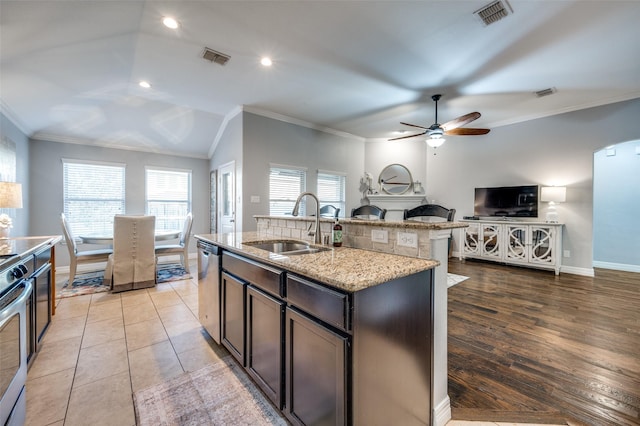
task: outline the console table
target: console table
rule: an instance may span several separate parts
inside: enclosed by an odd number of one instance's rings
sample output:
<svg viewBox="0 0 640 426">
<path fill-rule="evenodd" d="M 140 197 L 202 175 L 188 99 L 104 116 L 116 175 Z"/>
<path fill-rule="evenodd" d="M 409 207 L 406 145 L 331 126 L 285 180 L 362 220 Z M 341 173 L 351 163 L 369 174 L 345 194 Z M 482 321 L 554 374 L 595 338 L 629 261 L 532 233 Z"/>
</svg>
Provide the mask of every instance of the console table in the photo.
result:
<svg viewBox="0 0 640 426">
<path fill-rule="evenodd" d="M 515 221 L 509 220 L 464 220 L 461 221 L 470 225 L 465 228 L 460 228 L 460 238 L 461 244 L 460 259 L 469 258 L 475 258 L 517 265 L 554 270 L 556 275 L 560 273 L 562 252 L 562 230 L 563 224 L 557 223 Z"/>
</svg>

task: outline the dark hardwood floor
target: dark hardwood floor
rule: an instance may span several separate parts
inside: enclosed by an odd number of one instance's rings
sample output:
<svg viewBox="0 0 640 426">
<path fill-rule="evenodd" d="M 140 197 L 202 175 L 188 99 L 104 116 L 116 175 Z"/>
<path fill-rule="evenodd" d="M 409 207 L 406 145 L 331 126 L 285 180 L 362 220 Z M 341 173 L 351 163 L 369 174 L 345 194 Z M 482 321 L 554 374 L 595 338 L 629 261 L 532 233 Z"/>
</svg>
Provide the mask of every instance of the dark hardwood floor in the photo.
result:
<svg viewBox="0 0 640 426">
<path fill-rule="evenodd" d="M 597 270 L 595 278 L 530 269 L 478 261 L 450 259 L 449 272 L 471 277 L 465 281 L 450 288 L 448 294 L 448 363 L 449 392 L 453 420 L 482 420 L 580 425 L 640 425 L 640 274 L 601 270 Z"/>
</svg>

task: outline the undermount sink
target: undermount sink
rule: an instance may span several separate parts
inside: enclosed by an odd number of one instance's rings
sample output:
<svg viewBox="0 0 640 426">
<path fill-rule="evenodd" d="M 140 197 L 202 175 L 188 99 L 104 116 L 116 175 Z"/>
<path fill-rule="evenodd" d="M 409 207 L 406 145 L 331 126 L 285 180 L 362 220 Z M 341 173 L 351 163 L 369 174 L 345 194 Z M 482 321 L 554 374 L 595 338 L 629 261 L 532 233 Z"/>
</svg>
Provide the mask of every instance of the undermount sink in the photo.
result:
<svg viewBox="0 0 640 426">
<path fill-rule="evenodd" d="M 244 244 L 263 250 L 268 251 L 272 253 L 284 255 L 295 255 L 310 254 L 330 250 L 329 248 L 324 247 L 312 246 L 307 243 L 297 241 L 285 240 L 273 240 L 275 241 L 261 242 L 249 242 Z"/>
</svg>

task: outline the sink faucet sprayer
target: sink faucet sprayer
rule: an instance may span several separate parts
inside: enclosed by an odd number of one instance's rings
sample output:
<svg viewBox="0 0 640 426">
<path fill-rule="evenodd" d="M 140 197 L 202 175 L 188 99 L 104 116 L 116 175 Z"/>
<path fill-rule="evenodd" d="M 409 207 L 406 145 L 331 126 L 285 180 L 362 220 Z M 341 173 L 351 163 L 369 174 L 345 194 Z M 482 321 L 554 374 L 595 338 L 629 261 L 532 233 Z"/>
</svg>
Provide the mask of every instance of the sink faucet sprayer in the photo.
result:
<svg viewBox="0 0 640 426">
<path fill-rule="evenodd" d="M 315 200 L 316 204 L 315 230 L 315 233 L 310 231 L 308 235 L 314 235 L 314 242 L 317 244 L 322 244 L 320 225 L 319 219 L 320 217 L 320 204 L 317 196 L 310 192 L 302 192 L 298 197 L 295 204 L 292 214 L 294 216 L 298 216 L 299 212 L 299 206 L 302 199 L 306 195 L 310 196 Z"/>
</svg>

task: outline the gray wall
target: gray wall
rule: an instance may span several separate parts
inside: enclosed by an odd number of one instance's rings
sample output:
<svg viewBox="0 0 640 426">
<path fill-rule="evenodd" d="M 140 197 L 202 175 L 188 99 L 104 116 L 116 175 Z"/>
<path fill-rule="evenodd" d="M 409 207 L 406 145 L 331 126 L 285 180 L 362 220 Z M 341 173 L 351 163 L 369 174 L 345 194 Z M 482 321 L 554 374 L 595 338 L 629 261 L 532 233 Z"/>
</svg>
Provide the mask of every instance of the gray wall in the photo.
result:
<svg viewBox="0 0 640 426">
<path fill-rule="evenodd" d="M 594 265 L 599 267 L 640 272 L 640 229 L 637 223 L 640 210 L 640 139 L 615 145 L 611 150 L 605 149 L 594 153 Z"/>
<path fill-rule="evenodd" d="M 29 154 L 29 144 L 28 137 L 12 122 L 3 114 L 0 113 L 0 136 L 5 137 L 5 136 L 16 144 L 16 182 L 22 184 L 23 209 L 8 209 L 3 211 L 10 215 L 13 221 L 10 235 L 14 237 L 30 235 L 28 231 L 30 206 L 29 175 L 29 166 L 28 162 Z"/>
<path fill-rule="evenodd" d="M 428 199 L 448 207 L 457 208 L 457 218 L 473 214 L 474 187 L 518 185 L 522 184 L 567 185 L 567 202 L 558 206 L 560 221 L 566 224 L 563 234 L 564 249 L 570 251 L 570 257 L 562 259 L 563 271 L 585 274 L 592 274 L 593 246 L 593 153 L 606 146 L 620 142 L 636 139 L 640 133 L 640 99 L 573 112 L 492 129 L 488 135 L 468 137 L 449 137 L 434 157 L 432 149 L 428 149 L 425 187 Z M 367 158 L 375 158 L 376 154 L 368 151 L 383 149 L 377 144 L 366 144 Z M 364 168 L 376 176 L 380 171 L 378 165 L 368 161 Z M 408 144 L 405 149 L 412 149 L 416 158 L 422 156 L 422 151 Z M 544 220 L 547 207 L 541 204 L 540 220 Z"/>
<path fill-rule="evenodd" d="M 221 165 L 236 160 L 237 231 L 255 231 L 257 227 L 254 215 L 269 215 L 269 167 L 273 163 L 307 168 L 307 191 L 316 192 L 316 178 L 318 169 L 346 173 L 346 202 L 348 211 L 360 203 L 359 181 L 364 172 L 364 140 L 341 136 L 247 112 L 242 112 L 230 120 L 214 152 L 211 162 L 211 169 L 215 170 Z M 258 196 L 260 201 L 256 203 L 251 203 L 251 196 Z"/>
<path fill-rule="evenodd" d="M 46 141 L 32 140 L 30 144 L 30 155 L 29 162 L 31 195 L 29 235 L 61 235 L 60 214 L 63 210 L 63 158 L 123 163 L 126 164 L 126 214 L 145 214 L 145 166 L 153 166 L 192 170 L 192 210 L 194 218 L 192 233 L 208 233 L 209 229 L 208 215 L 209 195 L 209 160 L 132 151 Z M 68 254 L 66 247 L 57 251 L 57 266 L 68 266 Z M 191 243 L 190 251 L 195 251 L 195 244 Z M 90 245 L 79 249 L 90 249 Z"/>
</svg>

